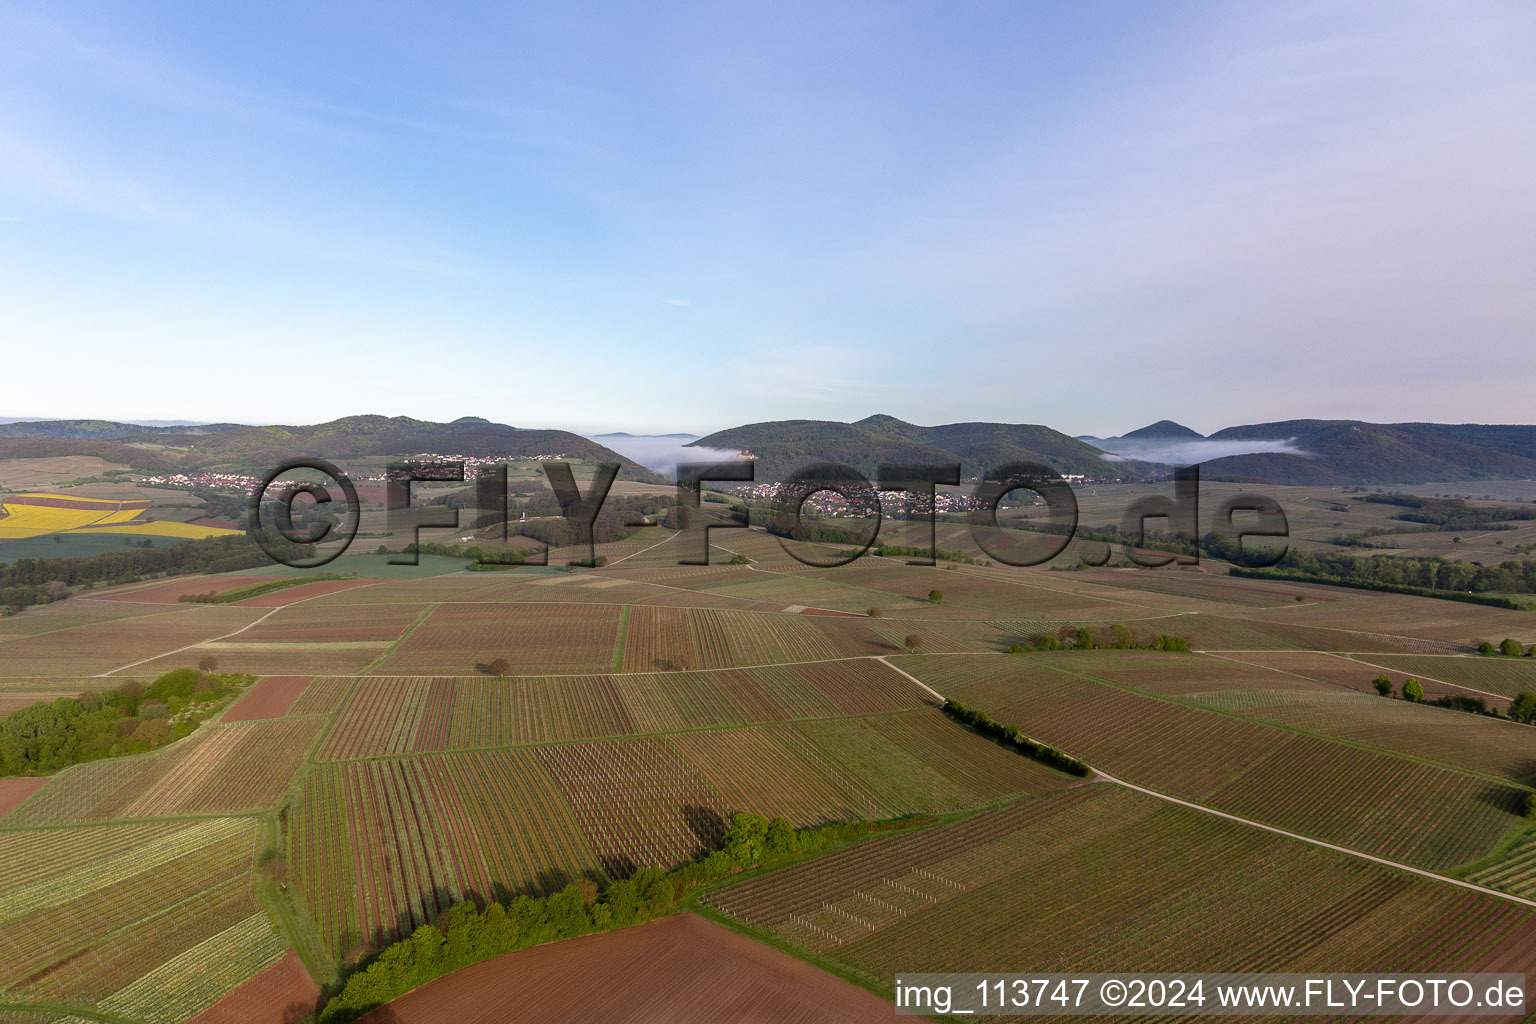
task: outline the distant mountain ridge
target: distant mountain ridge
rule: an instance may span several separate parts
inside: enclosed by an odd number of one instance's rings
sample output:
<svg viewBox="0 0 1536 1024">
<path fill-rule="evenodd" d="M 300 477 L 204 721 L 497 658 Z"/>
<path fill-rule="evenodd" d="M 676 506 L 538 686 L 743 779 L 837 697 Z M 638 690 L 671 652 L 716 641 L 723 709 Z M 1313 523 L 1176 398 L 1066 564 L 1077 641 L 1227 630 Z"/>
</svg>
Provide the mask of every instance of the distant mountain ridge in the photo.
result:
<svg viewBox="0 0 1536 1024">
<path fill-rule="evenodd" d="M 233 429 L 241 425 L 227 423 L 203 424 L 150 425 L 91 419 L 64 420 L 18 421 L 0 422 L 0 438 L 49 438 L 104 439 L 146 434 L 170 434 L 194 432 L 204 433 Z"/>
<path fill-rule="evenodd" d="M 696 442 L 699 446 L 749 450 L 759 458 L 758 479 L 781 479 L 809 461 L 844 462 L 871 476 L 878 462 L 963 463 L 967 473 L 1013 461 L 1039 461 L 1065 473 L 1081 473 L 1102 480 L 1117 474 L 1128 479 L 1165 475 L 1171 465 L 1198 463 L 1205 479 L 1290 485 L 1383 485 L 1483 479 L 1536 479 L 1536 426 L 1422 423 L 1379 424 L 1350 420 L 1289 420 L 1229 427 L 1206 436 L 1171 420 L 1162 420 L 1116 438 L 1072 437 L 1039 425 L 964 422 L 923 428 L 883 414 L 852 423 L 816 420 L 785 420 L 749 424 L 713 433 Z M 1106 460 L 1105 451 L 1120 451 Z"/>
<path fill-rule="evenodd" d="M 1347 420 L 1293 420 L 1225 428 L 1209 436 L 1210 441 L 1291 439 L 1307 456 L 1265 453 L 1213 459 L 1202 466 L 1206 478 L 1307 485 L 1400 484 L 1476 479 L 1522 479 L 1536 477 L 1536 426 L 1416 423 L 1378 424 Z"/>
<path fill-rule="evenodd" d="M 1299 419 L 1228 427 L 1205 437 L 1171 420 L 1162 420 L 1116 438 L 1083 441 L 1042 425 L 975 422 L 920 426 L 881 413 L 853 423 L 800 419 L 746 424 L 697 438 L 689 434 L 656 435 L 690 443 L 684 449 L 750 450 L 757 458 L 757 479 L 773 481 L 812 461 L 842 461 L 873 477 L 879 463 L 962 464 L 967 475 L 1011 462 L 1032 461 L 1099 480 L 1162 477 L 1174 463 L 1199 462 L 1205 479 L 1304 485 L 1387 485 L 1482 479 L 1536 479 L 1536 425 L 1438 424 L 1423 422 L 1381 424 L 1352 420 Z M 446 423 L 365 414 L 307 426 L 216 424 L 149 426 L 88 418 L 0 423 L 0 460 L 89 454 L 152 473 L 210 469 L 257 473 L 300 454 L 336 459 L 376 456 L 406 457 L 424 452 L 520 456 L 557 454 L 620 463 L 626 478 L 660 482 L 663 477 L 594 438 L 562 430 L 522 429 L 471 415 Z M 609 435 L 617 446 L 646 437 L 615 432 Z"/>
<path fill-rule="evenodd" d="M 700 447 L 749 451 L 758 458 L 757 478 L 764 481 L 783 479 L 812 461 L 842 462 L 873 478 L 881 462 L 927 465 L 961 464 L 966 475 L 1020 461 L 1042 463 L 1064 473 L 1078 473 L 1103 479 L 1118 477 L 1135 478 L 1140 472 L 1134 464 L 1106 462 L 1103 450 L 1042 425 L 969 422 L 922 427 L 882 413 L 853 423 L 819 420 L 783 420 L 750 424 L 707 435 L 694 443 Z"/>
<path fill-rule="evenodd" d="M 1123 437 L 1137 439 L 1147 438 L 1166 439 L 1185 439 L 1189 440 L 1204 439 L 1205 436 L 1172 420 L 1164 419 L 1144 427 L 1124 433 Z"/>
<path fill-rule="evenodd" d="M 217 469 L 235 472 L 261 472 L 293 457 L 312 456 L 331 460 L 371 456 L 407 457 L 427 452 L 482 457 L 562 454 L 573 459 L 585 458 L 620 464 L 625 478 L 661 482 L 657 474 L 597 442 L 568 431 L 517 428 L 476 417 L 465 417 L 448 424 L 408 418 L 361 414 L 310 426 L 251 426 L 224 424 L 191 428 L 150 428 L 129 424 L 112 424 L 127 431 L 112 436 L 97 434 L 82 438 L 55 434 L 36 434 L 0 439 L 0 458 L 44 457 L 88 453 L 151 472 Z M 107 421 L 53 421 L 57 423 L 103 423 Z"/>
</svg>

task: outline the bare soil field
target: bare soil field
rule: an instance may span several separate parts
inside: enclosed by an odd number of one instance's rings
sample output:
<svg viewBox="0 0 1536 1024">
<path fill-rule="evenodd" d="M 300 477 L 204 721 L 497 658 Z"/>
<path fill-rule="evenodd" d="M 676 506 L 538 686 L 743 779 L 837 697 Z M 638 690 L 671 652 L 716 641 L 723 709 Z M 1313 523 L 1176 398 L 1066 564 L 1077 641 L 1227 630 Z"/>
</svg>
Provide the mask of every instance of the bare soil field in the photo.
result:
<svg viewBox="0 0 1536 1024">
<path fill-rule="evenodd" d="M 242 984 L 211 1006 L 191 1018 L 188 1024 L 294 1024 L 315 1011 L 320 997 L 319 989 L 297 956 L 290 951 L 276 964 Z"/>
<path fill-rule="evenodd" d="M 50 780 L 47 778 L 0 778 L 0 819 L 8 814 L 45 785 Z"/>
<path fill-rule="evenodd" d="M 226 711 L 220 720 L 225 723 L 248 721 L 283 717 L 308 686 L 312 678 L 305 676 L 271 676 L 262 680 Z"/>
<path fill-rule="evenodd" d="M 890 1021 L 893 1009 L 885 1000 L 776 950 L 691 914 L 680 914 L 661 921 L 525 950 L 481 963 L 425 985 L 363 1018 L 365 1024 L 544 1024 L 551 1021 L 585 1021 L 690 1024 L 854 1024 Z"/>
<path fill-rule="evenodd" d="M 182 597 L 211 593 L 218 594 L 263 582 L 274 580 L 280 577 L 244 576 L 190 576 L 151 586 L 125 589 L 115 589 L 111 592 L 96 593 L 89 591 L 79 599 L 147 603 L 172 604 L 180 603 Z"/>
</svg>

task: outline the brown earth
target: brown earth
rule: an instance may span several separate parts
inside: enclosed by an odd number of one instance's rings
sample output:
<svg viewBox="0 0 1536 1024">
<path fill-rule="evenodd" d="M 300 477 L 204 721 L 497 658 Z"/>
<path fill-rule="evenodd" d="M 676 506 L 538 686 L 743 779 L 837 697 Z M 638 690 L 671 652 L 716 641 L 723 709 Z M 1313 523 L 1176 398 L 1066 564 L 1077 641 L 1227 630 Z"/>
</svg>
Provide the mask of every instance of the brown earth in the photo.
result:
<svg viewBox="0 0 1536 1024">
<path fill-rule="evenodd" d="M 297 956 L 290 951 L 281 961 L 242 984 L 217 1002 L 190 1019 L 189 1024 L 293 1024 L 314 1012 L 319 1002 L 319 990 Z"/>
<path fill-rule="evenodd" d="M 269 676 L 261 681 L 238 700 L 222 717 L 221 721 L 225 723 L 277 718 L 283 717 L 309 684 L 312 676 Z"/>
<path fill-rule="evenodd" d="M 886 1000 L 717 924 L 690 914 L 679 914 L 661 921 L 531 948 L 468 967 L 416 989 L 361 1018 L 367 1024 L 504 1024 L 590 1021 L 611 1024 L 666 1021 L 670 1024 L 851 1024 L 891 1020 L 894 1008 Z"/>
<path fill-rule="evenodd" d="M 46 777 L 36 778 L 30 777 L 0 778 L 0 818 L 13 810 L 50 780 Z"/>
<path fill-rule="evenodd" d="M 84 599 L 133 602 L 177 604 L 182 597 L 210 593 L 219 593 L 276 579 L 279 577 L 244 576 L 230 577 L 202 577 L 194 576 L 169 581 L 159 585 L 116 592 L 97 592 L 87 591 L 79 596 Z"/>
</svg>

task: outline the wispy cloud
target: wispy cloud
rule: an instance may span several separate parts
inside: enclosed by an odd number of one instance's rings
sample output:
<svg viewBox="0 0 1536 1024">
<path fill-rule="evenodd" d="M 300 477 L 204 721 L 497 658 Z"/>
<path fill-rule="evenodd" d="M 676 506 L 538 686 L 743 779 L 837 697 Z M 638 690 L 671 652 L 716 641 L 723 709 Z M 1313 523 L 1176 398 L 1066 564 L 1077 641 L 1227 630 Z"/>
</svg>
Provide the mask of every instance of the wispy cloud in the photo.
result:
<svg viewBox="0 0 1536 1024">
<path fill-rule="evenodd" d="M 666 305 L 677 307 L 687 307 L 691 305 L 690 300 L 682 298 L 672 298 L 663 300 Z"/>
</svg>

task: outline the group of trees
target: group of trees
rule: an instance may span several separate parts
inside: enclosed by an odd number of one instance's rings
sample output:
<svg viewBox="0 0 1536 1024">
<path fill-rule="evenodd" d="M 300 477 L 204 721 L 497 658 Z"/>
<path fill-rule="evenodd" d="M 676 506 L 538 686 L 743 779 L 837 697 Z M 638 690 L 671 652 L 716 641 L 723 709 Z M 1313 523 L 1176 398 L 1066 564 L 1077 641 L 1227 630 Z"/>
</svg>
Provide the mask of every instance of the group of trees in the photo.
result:
<svg viewBox="0 0 1536 1024">
<path fill-rule="evenodd" d="M 1536 657 L 1536 645 L 1528 649 L 1518 641 L 1511 638 L 1506 638 L 1496 647 L 1489 641 L 1484 641 L 1477 645 L 1478 653 L 1485 656 L 1525 657 Z"/>
<path fill-rule="evenodd" d="M 1028 646 L 1016 643 L 1009 646 L 1007 653 L 1023 653 L 1031 650 L 1040 651 L 1108 649 L 1124 650 L 1143 649 L 1166 651 L 1190 651 L 1188 640 L 1183 636 L 1163 633 L 1153 634 L 1138 632 L 1120 622 L 1096 630 L 1086 626 L 1066 626 L 1056 633 L 1043 633 L 1029 637 Z"/>
<path fill-rule="evenodd" d="M 1401 684 L 1400 697 L 1406 701 L 1491 717 L 1501 717 L 1498 708 L 1488 704 L 1485 698 L 1468 694 L 1444 695 L 1426 702 L 1422 682 L 1413 677 L 1409 677 Z M 1521 691 L 1512 701 L 1507 715 L 1513 721 L 1528 724 L 1536 724 L 1536 691 Z M 1372 681 L 1377 693 L 1385 697 L 1393 697 L 1394 685 L 1390 676 L 1383 672 Z"/>
<path fill-rule="evenodd" d="M 757 814 L 734 814 L 717 849 L 700 859 L 671 871 L 649 866 L 600 890 L 592 880 L 583 878 L 548 896 L 506 895 L 481 907 L 471 901 L 460 902 L 442 914 L 436 924 L 419 926 L 408 938 L 388 946 L 357 969 L 319 1015 L 319 1024 L 343 1024 L 430 980 L 476 962 L 541 943 L 632 925 L 671 914 L 689 890 L 747 868 L 777 863 L 833 846 L 882 828 L 873 822 L 851 821 L 797 831 L 786 818 L 767 819 Z"/>
<path fill-rule="evenodd" d="M 1085 777 L 1091 773 L 1089 766 L 1061 750 L 1038 742 L 1022 734 L 1017 727 L 998 722 L 982 711 L 970 708 L 951 699 L 947 699 L 942 709 L 946 714 L 1006 747 L 1035 760 L 1076 776 Z"/>
<path fill-rule="evenodd" d="M 1402 685 L 1401 694 L 1403 699 L 1412 702 L 1422 701 L 1424 694 L 1422 683 L 1414 677 L 1408 677 Z M 1391 697 L 1393 693 L 1393 683 L 1389 675 L 1384 673 L 1375 678 L 1373 685 L 1378 694 L 1385 697 Z"/>
<path fill-rule="evenodd" d="M 70 593 L 68 585 L 59 580 L 51 580 L 41 584 L 21 584 L 0 588 L 0 614 L 16 614 L 31 605 L 50 603 L 67 598 Z"/>
<path fill-rule="evenodd" d="M 217 710 L 226 698 L 250 683 L 253 677 L 182 668 L 160 675 L 147 687 L 136 681 L 127 681 L 110 691 L 84 693 L 22 708 L 0 720 L 0 775 L 48 774 L 73 764 L 150 750 L 189 734 L 199 722 Z"/>
</svg>

